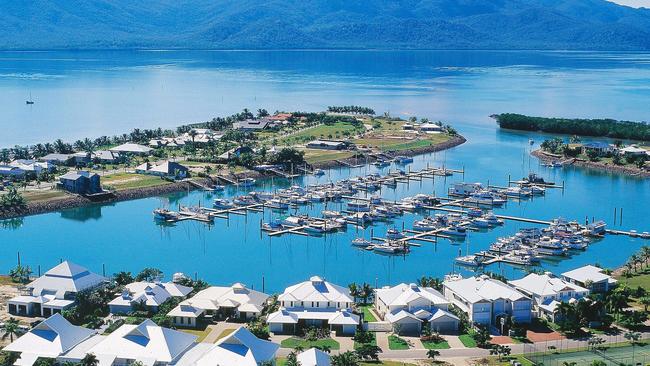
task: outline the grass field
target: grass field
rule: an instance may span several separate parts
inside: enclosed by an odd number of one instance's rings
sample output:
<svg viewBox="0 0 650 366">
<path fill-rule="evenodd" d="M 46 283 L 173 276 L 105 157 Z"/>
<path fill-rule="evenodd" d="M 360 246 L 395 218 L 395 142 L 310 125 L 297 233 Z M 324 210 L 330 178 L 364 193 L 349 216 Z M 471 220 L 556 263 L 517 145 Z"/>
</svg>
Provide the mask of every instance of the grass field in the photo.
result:
<svg viewBox="0 0 650 366">
<path fill-rule="evenodd" d="M 646 290 L 650 291 L 650 268 L 644 268 L 643 270 L 639 269 L 638 273 L 633 273 L 633 276 L 628 278 L 623 276 L 617 277 L 620 284 L 625 284 L 631 288 L 636 288 L 640 286 Z"/>
<path fill-rule="evenodd" d="M 321 125 L 301 131 L 289 136 L 278 138 L 277 141 L 279 145 L 287 144 L 291 145 L 304 143 L 308 141 L 321 138 L 328 139 L 338 139 L 345 138 L 346 136 L 351 136 L 364 131 L 363 127 L 356 128 L 355 126 L 349 123 L 341 122 L 337 122 L 330 125 Z"/>
<path fill-rule="evenodd" d="M 463 343 L 464 346 L 469 348 L 473 348 L 477 347 L 477 344 L 475 340 L 468 334 L 463 334 L 459 336 L 459 340 Z"/>
<path fill-rule="evenodd" d="M 388 336 L 389 345 L 389 349 L 392 350 L 405 350 L 409 349 L 409 346 L 406 340 L 394 335 L 389 335 L 391 336 Z"/>
<path fill-rule="evenodd" d="M 294 337 L 283 340 L 281 343 L 281 348 L 295 348 L 299 346 L 304 349 L 308 349 L 314 347 L 319 347 L 323 346 L 330 347 L 331 350 L 340 350 L 340 344 L 335 340 L 330 338 L 326 339 L 322 339 L 315 341 L 310 341 Z"/>
<path fill-rule="evenodd" d="M 304 149 L 305 153 L 305 159 L 308 163 L 312 164 L 327 161 L 346 159 L 351 157 L 355 154 L 351 151 L 333 151 L 313 149 Z"/>
<path fill-rule="evenodd" d="M 410 140 L 406 139 L 376 138 L 365 138 L 353 140 L 353 142 L 359 146 L 364 145 L 370 147 L 375 147 L 383 151 L 392 150 L 398 151 L 426 147 L 438 144 L 450 140 L 451 136 L 444 134 L 432 134 L 423 139 L 414 139 Z"/>
<path fill-rule="evenodd" d="M 427 349 L 449 349 L 450 347 L 447 341 L 436 342 L 426 341 L 422 341 L 423 346 Z"/>
<path fill-rule="evenodd" d="M 109 186 L 117 190 L 150 187 L 171 184 L 167 181 L 155 176 L 130 173 L 116 173 L 102 177 L 102 185 Z"/>
<path fill-rule="evenodd" d="M 19 191 L 23 196 L 27 202 L 38 202 L 51 201 L 68 197 L 66 193 L 60 190 L 56 190 L 52 190 L 34 191 Z"/>
<path fill-rule="evenodd" d="M 364 320 L 368 322 L 376 322 L 377 320 L 376 318 L 370 310 L 373 306 L 372 304 L 367 304 L 369 305 L 357 305 L 357 308 L 362 311 L 364 316 Z"/>
</svg>

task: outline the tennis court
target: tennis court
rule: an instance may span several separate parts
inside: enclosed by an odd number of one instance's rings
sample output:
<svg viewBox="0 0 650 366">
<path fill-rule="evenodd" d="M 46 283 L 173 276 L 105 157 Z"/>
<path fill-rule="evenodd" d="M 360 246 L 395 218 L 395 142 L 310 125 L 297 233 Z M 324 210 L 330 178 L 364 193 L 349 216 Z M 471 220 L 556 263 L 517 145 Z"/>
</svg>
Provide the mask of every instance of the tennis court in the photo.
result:
<svg viewBox="0 0 650 366">
<path fill-rule="evenodd" d="M 630 346 L 608 348 L 606 351 L 588 351 L 586 350 L 573 352 L 532 354 L 525 355 L 529 360 L 538 365 L 542 364 L 545 366 L 560 366 L 565 365 L 565 362 L 570 364 L 574 363 L 578 366 L 589 365 L 595 360 L 603 361 L 609 365 L 614 365 L 619 366 L 620 364 L 631 365 L 639 364 L 644 365 L 650 364 L 650 345 L 638 345 L 634 347 Z"/>
</svg>

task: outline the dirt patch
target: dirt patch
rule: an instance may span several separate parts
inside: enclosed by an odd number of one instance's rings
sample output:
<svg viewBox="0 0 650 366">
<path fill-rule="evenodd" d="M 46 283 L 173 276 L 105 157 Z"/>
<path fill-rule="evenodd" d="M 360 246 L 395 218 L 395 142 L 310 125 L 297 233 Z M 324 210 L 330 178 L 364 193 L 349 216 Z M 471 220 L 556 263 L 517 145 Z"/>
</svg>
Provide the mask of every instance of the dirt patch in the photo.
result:
<svg viewBox="0 0 650 366">
<path fill-rule="evenodd" d="M 558 340 L 561 340 L 566 338 L 561 334 L 557 332 L 550 329 L 538 329 L 534 330 L 527 330 L 526 336 L 532 343 L 539 342 Z"/>
<path fill-rule="evenodd" d="M 513 339 L 511 337 L 505 336 L 492 336 L 490 342 L 490 343 L 499 345 L 512 344 L 514 343 Z"/>
</svg>

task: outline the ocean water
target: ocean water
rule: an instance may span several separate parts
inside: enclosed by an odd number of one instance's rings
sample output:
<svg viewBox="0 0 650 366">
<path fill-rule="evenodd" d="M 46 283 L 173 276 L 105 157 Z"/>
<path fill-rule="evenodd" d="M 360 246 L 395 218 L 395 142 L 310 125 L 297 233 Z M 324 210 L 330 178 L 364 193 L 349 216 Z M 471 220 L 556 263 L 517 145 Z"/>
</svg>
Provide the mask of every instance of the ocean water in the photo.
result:
<svg viewBox="0 0 650 366">
<path fill-rule="evenodd" d="M 605 219 L 614 227 L 614 209 L 623 209 L 623 221 L 616 228 L 650 231 L 650 217 L 647 212 L 650 195 L 650 181 L 577 168 L 550 169 L 542 167 L 530 155 L 529 137 L 538 143 L 549 136 L 499 130 L 489 114 L 511 112 L 550 116 L 589 117 L 647 120 L 650 113 L 650 55 L 617 53 L 456 51 L 373 52 L 369 51 L 319 51 L 235 52 L 163 51 L 159 52 L 99 51 L 95 52 L 66 52 L 0 53 L 0 146 L 127 132 L 134 127 L 171 127 L 236 112 L 243 108 L 277 110 L 322 110 L 328 105 L 353 104 L 369 106 L 394 115 L 426 117 L 454 125 L 469 142 L 447 151 L 415 157 L 411 170 L 434 165 L 466 170 L 464 175 L 414 182 L 380 192 L 386 199 L 395 199 L 421 192 L 443 195 L 452 182 L 469 181 L 506 185 L 509 176 L 517 180 L 532 171 L 566 186 L 565 190 L 549 190 L 547 196 L 528 201 L 512 201 L 497 213 L 545 219 L 561 216 L 577 220 Z M 0 231 L 0 272 L 6 273 L 15 263 L 19 251 L 23 262 L 43 271 L 67 258 L 98 272 L 136 271 L 147 266 L 159 267 L 168 275 L 180 271 L 221 285 L 239 281 L 267 291 L 279 291 L 316 273 L 343 285 L 354 281 L 382 285 L 414 281 L 422 275 L 441 276 L 452 271 L 472 274 L 452 264 L 456 255 L 486 249 L 497 237 L 509 235 L 530 224 L 512 222 L 488 232 L 471 233 L 466 241 L 454 244 L 442 239 L 437 245 L 424 243 L 405 256 L 384 256 L 351 248 L 350 241 L 358 236 L 383 235 L 388 227 L 409 228 L 419 215 L 406 215 L 391 223 L 319 237 L 285 236 L 270 238 L 259 230 L 260 223 L 279 214 L 257 213 L 217 221 L 211 226 L 190 221 L 164 227 L 154 223 L 151 213 L 154 208 L 181 204 L 207 204 L 218 195 L 202 192 L 190 192 L 40 215 L 4 223 Z M 611 268 L 623 264 L 628 256 L 647 242 L 622 236 L 610 236 L 591 245 L 587 251 L 563 260 L 542 262 L 544 268 L 557 272 L 594 262 Z M 323 177 L 302 177 L 292 183 L 309 184 L 379 171 L 374 167 L 332 169 Z M 525 272 L 519 268 L 497 264 L 488 269 L 514 278 Z M 257 189 L 269 190 L 292 184 L 278 179 L 261 183 Z M 320 204 L 298 210 L 314 214 L 325 208 Z M 224 196 L 246 193 L 230 187 Z M 30 93 L 35 105 L 24 105 Z"/>
</svg>

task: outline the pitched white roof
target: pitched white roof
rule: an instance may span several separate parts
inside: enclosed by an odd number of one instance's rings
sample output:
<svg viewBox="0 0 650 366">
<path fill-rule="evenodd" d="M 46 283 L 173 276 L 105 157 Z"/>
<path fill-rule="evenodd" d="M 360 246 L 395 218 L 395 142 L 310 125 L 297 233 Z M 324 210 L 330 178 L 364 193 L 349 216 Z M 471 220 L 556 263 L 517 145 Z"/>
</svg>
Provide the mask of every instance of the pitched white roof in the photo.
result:
<svg viewBox="0 0 650 366">
<path fill-rule="evenodd" d="M 427 320 L 431 323 L 436 321 L 440 319 L 449 318 L 459 321 L 460 320 L 457 316 L 450 312 L 440 309 L 438 309 L 435 313 L 431 315 L 431 317 Z"/>
<path fill-rule="evenodd" d="M 317 309 L 302 310 L 298 309 L 281 309 L 267 316 L 267 323 L 272 324 L 296 324 L 300 319 L 321 320 L 326 320 L 329 324 L 340 325 L 358 325 L 360 320 L 359 316 L 347 310 Z"/>
<path fill-rule="evenodd" d="M 388 306 L 401 306 L 406 307 L 410 303 L 416 300 L 425 299 L 433 305 L 448 304 L 449 302 L 440 292 L 430 287 L 421 287 L 414 284 L 405 284 L 403 283 L 393 287 L 377 289 L 376 291 L 376 295 L 382 302 Z"/>
<path fill-rule="evenodd" d="M 206 353 L 196 362 L 196 366 L 256 366 L 265 361 L 273 361 L 280 345 L 268 341 L 262 340 L 256 337 L 246 328 L 241 327 L 219 341 Z"/>
<path fill-rule="evenodd" d="M 279 296 L 277 300 L 284 301 L 302 301 L 309 302 L 313 301 L 328 302 L 347 302 L 352 303 L 353 301 L 349 294 L 349 290 L 347 288 L 330 283 L 317 276 L 312 276 L 310 280 L 289 287 L 285 289 L 284 293 Z"/>
<path fill-rule="evenodd" d="M 297 324 L 300 318 L 296 314 L 285 309 L 281 309 L 267 316 L 267 323 L 272 324 L 274 323 L 279 324 Z"/>
<path fill-rule="evenodd" d="M 535 273 L 529 273 L 526 277 L 516 280 L 509 281 L 510 284 L 529 293 L 539 296 L 545 296 L 556 295 L 562 291 L 571 291 L 589 293 L 588 289 L 582 287 L 563 280 L 562 279 L 545 274 L 540 275 Z"/>
<path fill-rule="evenodd" d="M 408 312 L 404 310 L 400 310 L 400 311 L 394 314 L 392 313 L 388 313 L 385 317 L 387 321 L 391 323 L 395 323 L 400 322 L 404 320 L 408 320 L 422 323 L 422 320 L 417 317 L 409 312 Z"/>
<path fill-rule="evenodd" d="M 608 274 L 603 273 L 603 269 L 592 265 L 588 265 L 566 272 L 562 273 L 562 276 L 577 281 L 584 283 L 587 281 L 591 281 L 595 283 L 608 280 L 613 280 Z"/>
<path fill-rule="evenodd" d="M 148 319 L 137 325 L 124 325 L 119 328 L 109 335 L 101 342 L 90 349 L 89 352 L 95 354 L 100 360 L 100 365 L 102 359 L 109 360 L 117 358 L 133 360 L 139 360 L 147 364 L 152 364 L 155 362 L 172 362 L 192 346 L 197 337 L 190 334 L 158 326 L 152 321 Z"/>
<path fill-rule="evenodd" d="M 54 314 L 9 345 L 4 348 L 4 351 L 20 352 L 25 364 L 33 358 L 29 355 L 35 355 L 39 357 L 55 358 L 64 353 L 70 350 L 80 343 L 96 334 L 94 330 L 72 325 L 64 317 L 59 314 Z"/>
<path fill-rule="evenodd" d="M 58 298 L 63 298 L 64 292 L 78 292 L 95 287 L 106 281 L 106 278 L 91 272 L 85 268 L 68 261 L 65 261 L 48 271 L 42 276 L 30 283 L 27 287 L 33 289 L 31 293 L 35 296 L 39 296 L 44 290 L 50 292 L 56 292 Z"/>
<path fill-rule="evenodd" d="M 445 281 L 444 285 L 461 297 L 472 303 L 487 301 L 491 301 L 499 299 L 506 299 L 513 301 L 528 298 L 512 287 L 500 281 L 491 278 L 485 275 L 476 277 L 472 277 L 450 281 Z"/>
<path fill-rule="evenodd" d="M 143 282 L 136 282 L 126 285 L 125 291 L 119 296 L 112 300 L 109 305 L 129 306 L 133 303 L 138 303 L 143 302 L 148 306 L 159 306 L 171 297 L 184 297 L 192 291 L 191 287 L 184 286 L 170 282 L 165 283 Z"/>
<path fill-rule="evenodd" d="M 315 348 L 311 348 L 297 355 L 297 360 L 301 366 L 331 366 L 330 356 L 326 353 L 320 350 Z"/>
<path fill-rule="evenodd" d="M 134 153 L 147 153 L 153 150 L 152 148 L 145 146 L 133 143 L 127 143 L 108 149 L 111 151 L 119 152 Z"/>
<path fill-rule="evenodd" d="M 213 286 L 205 289 L 199 292 L 193 297 L 182 302 L 181 305 L 188 305 L 194 309 L 209 310 L 217 310 L 221 307 L 226 307 L 235 308 L 239 311 L 244 312 L 260 312 L 269 297 L 267 294 L 254 290 L 248 288 L 240 283 L 236 283 L 228 287 L 221 287 Z M 180 314 L 182 311 L 179 306 L 167 315 L 174 316 L 185 316 Z M 185 308 L 189 311 L 189 307 Z"/>
</svg>

